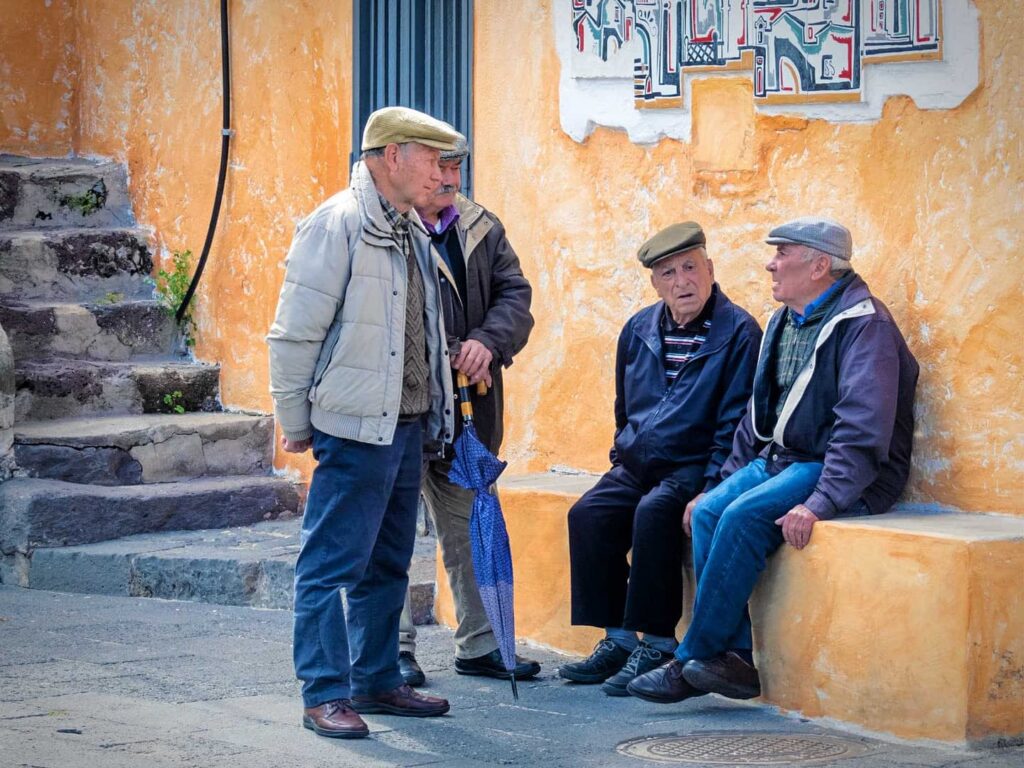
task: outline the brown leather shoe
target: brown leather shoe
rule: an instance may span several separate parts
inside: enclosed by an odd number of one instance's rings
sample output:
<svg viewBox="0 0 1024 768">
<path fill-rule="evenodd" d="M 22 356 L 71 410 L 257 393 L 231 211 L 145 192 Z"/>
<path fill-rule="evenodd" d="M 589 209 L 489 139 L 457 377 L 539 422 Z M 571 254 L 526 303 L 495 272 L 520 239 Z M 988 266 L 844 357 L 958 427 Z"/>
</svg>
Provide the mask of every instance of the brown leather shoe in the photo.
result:
<svg viewBox="0 0 1024 768">
<path fill-rule="evenodd" d="M 685 700 L 691 697 L 703 695 L 703 691 L 696 689 L 683 678 L 682 673 L 684 664 L 675 658 L 657 668 L 637 677 L 630 681 L 626 687 L 627 692 L 632 696 L 655 703 L 673 703 Z"/>
<path fill-rule="evenodd" d="M 369 732 L 368 726 L 351 706 L 351 702 L 347 699 L 341 699 L 326 702 L 315 707 L 304 709 L 303 726 L 322 736 L 332 738 L 362 738 L 368 736 Z"/>
<path fill-rule="evenodd" d="M 761 690 L 757 669 L 732 650 L 711 659 L 690 661 L 684 666 L 683 675 L 686 681 L 700 690 L 736 699 L 747 699 L 760 696 Z"/>
<path fill-rule="evenodd" d="M 364 695 L 353 697 L 351 704 L 357 712 L 365 714 L 389 714 L 414 717 L 427 717 L 443 715 L 450 710 L 449 702 L 445 699 L 422 694 L 414 690 L 406 683 L 392 690 L 371 696 Z"/>
</svg>

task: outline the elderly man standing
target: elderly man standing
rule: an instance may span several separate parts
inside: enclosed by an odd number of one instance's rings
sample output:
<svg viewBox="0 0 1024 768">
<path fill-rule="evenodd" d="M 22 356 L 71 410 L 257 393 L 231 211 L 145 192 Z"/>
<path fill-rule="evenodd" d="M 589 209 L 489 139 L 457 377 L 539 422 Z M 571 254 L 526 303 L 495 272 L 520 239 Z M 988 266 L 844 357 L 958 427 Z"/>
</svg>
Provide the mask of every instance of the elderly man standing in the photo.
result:
<svg viewBox="0 0 1024 768">
<path fill-rule="evenodd" d="M 525 345 L 534 323 L 530 310 L 532 291 L 503 227 L 495 215 L 457 192 L 461 185 L 461 165 L 469 153 L 467 140 L 460 135 L 453 150 L 441 152 L 441 185 L 425 205 L 416 207 L 441 258 L 441 294 L 452 369 L 465 373 L 473 384 L 482 381 L 488 386 L 487 394 L 474 397 L 475 426 L 482 441 L 496 455 L 503 437 L 503 393 L 502 370 Z M 474 494 L 448 481 L 452 455 L 429 463 L 424 471 L 423 490 L 434 521 L 457 615 L 455 668 L 457 673 L 507 679 L 511 674 L 505 669 L 475 582 L 469 535 L 469 522 Z M 415 658 L 415 631 L 408 598 L 402 614 L 399 663 L 407 684 L 422 685 L 426 678 Z M 519 657 L 513 673 L 518 678 L 529 678 L 540 672 L 538 662 Z M 462 423 L 456 420 L 456 436 Z"/>
<path fill-rule="evenodd" d="M 631 695 L 665 704 L 710 692 L 738 699 L 760 695 L 760 679 L 753 662 L 748 600 L 769 555 L 785 542 L 799 550 L 807 545 L 816 521 L 886 512 L 901 493 L 908 477 L 913 431 L 913 402 L 919 367 L 889 312 L 851 267 L 852 237 L 845 227 L 828 219 L 802 218 L 772 229 L 766 242 L 778 247 L 766 267 L 772 278 L 772 296 L 784 304 L 770 320 L 760 354 L 750 406 L 735 437 L 732 452 L 723 469 L 722 484 L 688 504 L 683 524 L 693 537 L 694 562 L 698 585 L 693 619 L 672 660 L 628 684 Z"/>
<path fill-rule="evenodd" d="M 630 680 L 670 659 L 677 644 L 674 634 L 683 606 L 682 576 L 684 544 L 681 522 L 685 504 L 701 492 L 715 487 L 749 397 L 761 331 L 754 318 L 727 298 L 714 281 L 713 265 L 707 254 L 704 233 L 695 221 L 668 226 L 639 248 L 639 261 L 651 270 L 651 283 L 661 300 L 631 317 L 620 334 L 616 361 L 615 438 L 611 456 L 612 468 L 571 509 L 568 516 L 573 624 L 603 627 L 607 633 L 587 659 L 560 667 L 560 677 L 579 683 L 602 683 L 606 694 L 624 697 Z"/>
<path fill-rule="evenodd" d="M 358 712 L 418 716 L 442 715 L 450 709 L 447 700 L 421 695 L 405 685 L 398 666 L 398 627 L 414 540 L 424 439 L 448 443 L 453 435 L 452 389 L 435 256 L 414 206 L 427 203 L 440 183 L 439 152 L 452 149 L 458 134 L 444 123 L 414 110 L 392 107 L 371 114 L 362 139 L 362 159 L 352 169 L 350 187 L 330 198 L 299 224 L 290 251 L 274 324 L 269 334 L 271 388 L 284 451 L 303 452 L 312 446 L 316 461 L 302 523 L 302 542 L 295 573 L 294 662 L 304 701 L 303 725 L 321 736 L 341 738 L 365 737 L 369 731 Z M 347 591 L 347 617 L 339 593 Z"/>
</svg>

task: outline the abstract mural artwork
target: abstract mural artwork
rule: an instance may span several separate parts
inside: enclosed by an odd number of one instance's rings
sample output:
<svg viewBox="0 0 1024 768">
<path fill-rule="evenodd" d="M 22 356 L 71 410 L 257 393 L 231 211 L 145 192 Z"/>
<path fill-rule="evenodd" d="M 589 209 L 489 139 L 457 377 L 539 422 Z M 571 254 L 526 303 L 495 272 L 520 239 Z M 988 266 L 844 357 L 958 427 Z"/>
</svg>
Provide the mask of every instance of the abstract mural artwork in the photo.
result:
<svg viewBox="0 0 1024 768">
<path fill-rule="evenodd" d="M 865 66 L 883 62 L 936 60 L 942 57 L 942 14 L 939 0 L 561 0 L 571 4 L 572 33 L 577 55 L 597 57 L 606 62 L 620 52 L 633 51 L 633 97 L 637 107 L 679 106 L 682 95 L 682 75 L 742 69 L 752 73 L 755 98 L 764 103 L 838 102 L 862 100 Z"/>
</svg>

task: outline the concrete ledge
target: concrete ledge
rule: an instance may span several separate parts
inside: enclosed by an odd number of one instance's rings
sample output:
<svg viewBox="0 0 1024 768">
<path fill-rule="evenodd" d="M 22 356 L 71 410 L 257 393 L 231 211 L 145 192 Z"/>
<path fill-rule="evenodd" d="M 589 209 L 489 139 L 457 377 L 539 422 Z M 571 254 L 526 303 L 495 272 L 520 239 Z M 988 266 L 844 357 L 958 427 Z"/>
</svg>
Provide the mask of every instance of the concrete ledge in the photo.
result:
<svg viewBox="0 0 1024 768">
<path fill-rule="evenodd" d="M 856 521 L 817 524 L 812 542 L 802 553 L 785 547 L 773 558 L 752 600 L 756 650 L 766 702 L 814 717 L 832 718 L 905 738 L 977 744 L 1024 738 L 1024 614 L 1020 596 L 1024 582 L 1024 518 L 933 511 L 905 506 L 887 515 Z M 511 540 L 515 572 L 517 636 L 572 653 L 587 654 L 602 631 L 569 625 L 569 567 L 566 514 L 576 499 L 596 481 L 597 477 L 544 474 L 509 478 L 500 482 L 500 493 Z M 437 619 L 452 626 L 451 599 L 443 572 L 438 573 Z"/>
</svg>

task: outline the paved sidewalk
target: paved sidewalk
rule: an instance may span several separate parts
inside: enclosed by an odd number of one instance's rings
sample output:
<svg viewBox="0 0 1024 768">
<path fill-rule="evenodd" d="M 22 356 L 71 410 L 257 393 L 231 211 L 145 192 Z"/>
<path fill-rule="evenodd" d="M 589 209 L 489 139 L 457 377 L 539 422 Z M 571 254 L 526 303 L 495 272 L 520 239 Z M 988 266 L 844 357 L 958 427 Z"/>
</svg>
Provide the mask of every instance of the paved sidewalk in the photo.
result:
<svg viewBox="0 0 1024 768">
<path fill-rule="evenodd" d="M 606 697 L 597 687 L 572 686 L 554 677 L 559 655 L 530 648 L 545 666 L 539 680 L 521 684 L 519 704 L 513 703 L 508 683 L 455 675 L 451 668 L 451 633 L 440 627 L 421 627 L 421 660 L 430 680 L 429 691 L 450 698 L 453 712 L 443 718 L 413 719 L 368 715 L 372 737 L 358 741 L 333 741 L 317 737 L 299 726 L 301 708 L 290 660 L 290 612 L 137 598 L 61 594 L 0 586 L 0 765 L 4 768 L 237 768 L 376 768 L 380 766 L 544 766 L 548 768 L 653 766 L 657 763 L 616 752 L 618 744 L 638 737 L 731 735 L 730 743 L 743 744 L 742 737 L 763 733 L 759 743 L 775 750 L 777 765 L 801 764 L 782 755 L 785 745 L 815 752 L 820 759 L 810 764 L 865 768 L 880 766 L 963 766 L 997 768 L 1024 765 L 1024 747 L 972 751 L 878 740 L 781 715 L 769 707 L 735 702 L 713 696 L 669 706 Z M 694 747 L 668 746 L 659 753 L 664 760 Z M 735 759 L 717 765 L 752 764 L 734 750 Z M 706 742 L 721 751 L 724 739 Z M 712 762 L 674 762 L 683 765 L 708 765 Z"/>
</svg>

